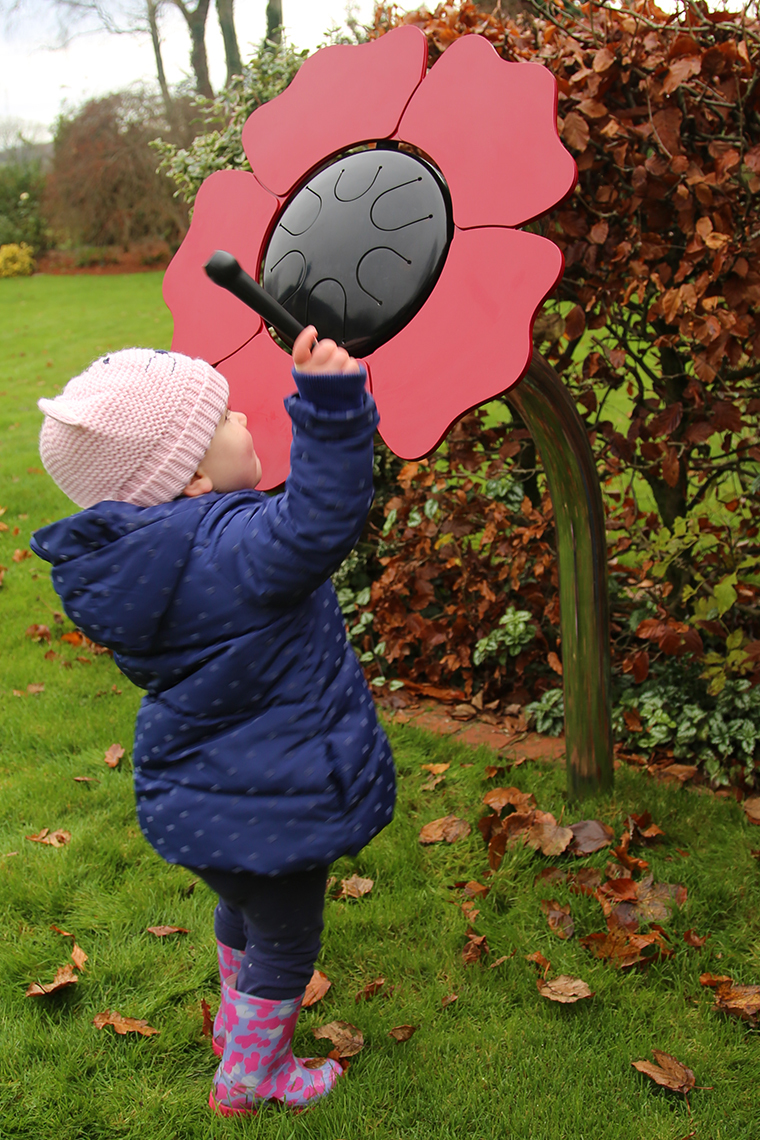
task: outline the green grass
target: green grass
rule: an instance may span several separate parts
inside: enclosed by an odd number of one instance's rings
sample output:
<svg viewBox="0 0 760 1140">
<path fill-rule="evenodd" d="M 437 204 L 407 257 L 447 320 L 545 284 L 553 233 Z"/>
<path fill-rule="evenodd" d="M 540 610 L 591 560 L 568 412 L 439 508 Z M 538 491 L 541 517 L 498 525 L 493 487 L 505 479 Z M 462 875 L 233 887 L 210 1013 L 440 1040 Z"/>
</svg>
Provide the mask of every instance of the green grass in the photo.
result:
<svg viewBox="0 0 760 1140">
<path fill-rule="evenodd" d="M 598 904 L 558 886 L 534 887 L 536 872 L 556 861 L 516 848 L 489 880 L 484 845 L 476 828 L 491 755 L 399 725 L 390 729 L 399 770 L 400 795 L 395 821 L 356 860 L 341 859 L 332 873 L 370 876 L 376 885 L 362 901 L 328 900 L 321 967 L 334 983 L 324 1001 L 302 1015 L 295 1040 L 302 1053 L 315 1050 L 310 1028 L 338 1018 L 360 1026 L 367 1044 L 329 1099 L 302 1116 L 274 1110 L 245 1121 L 214 1119 L 205 1104 L 216 1060 L 201 1033 L 201 999 L 218 1004 L 210 892 L 200 883 L 189 895 L 190 873 L 164 864 L 144 841 L 135 823 L 129 759 L 133 720 L 140 696 L 105 656 L 94 657 L 59 640 L 71 623 L 55 624 L 56 601 L 45 565 L 11 559 L 37 525 L 70 509 L 46 475 L 36 475 L 37 394 L 51 394 L 99 352 L 130 343 L 167 345 L 170 324 L 160 302 L 160 275 L 45 279 L 0 282 L 0 393 L 0 501 L 9 530 L 0 533 L 0 563 L 8 568 L 0 602 L 0 1137 L 180 1140 L 250 1136 L 278 1140 L 449 1140 L 679 1140 L 693 1131 L 700 1140 L 758 1140 L 759 1031 L 713 1013 L 711 994 L 698 984 L 701 971 L 730 974 L 739 983 L 760 983 L 760 865 L 750 852 L 760 841 L 736 803 L 657 785 L 631 769 L 617 772 L 615 795 L 577 809 L 566 806 L 562 769 L 526 763 L 502 779 L 535 793 L 540 807 L 566 817 L 597 816 L 619 828 L 627 812 L 649 810 L 667 836 L 647 854 L 657 880 L 685 884 L 689 898 L 666 925 L 675 955 L 644 970 L 617 971 L 585 953 L 577 937 L 604 927 Z M 713 1087 L 691 1095 L 692 1123 L 681 1096 L 658 1089 L 630 1067 L 655 1047 L 672 1053 L 695 1071 L 697 1084 Z M 596 996 L 575 1006 L 557 1006 L 539 997 L 527 955 L 540 949 L 553 969 L 585 978 Z M 487 937 L 491 952 L 481 965 L 465 966 L 460 958 L 468 922 L 452 883 L 473 878 L 492 884 L 474 927 Z M 77 984 L 54 997 L 25 998 L 30 981 L 48 981 L 68 957 L 71 942 L 50 929 L 51 923 L 73 932 L 90 959 Z M 423 823 L 451 812 L 469 819 L 474 832 L 453 845 L 420 846 L 416 838 Z M 92 1018 L 106 1008 L 149 1021 L 161 1034 L 147 1039 L 94 1029 Z M 539 907 L 544 896 L 571 903 L 578 934 L 566 943 L 550 933 Z M 433 792 L 421 792 L 422 763 L 451 762 L 445 782 Z M 69 829 L 72 842 L 57 850 L 25 839 L 44 827 Z M 393 992 L 356 1005 L 356 991 L 380 974 Z M 157 940 L 144 929 L 159 922 L 187 927 L 190 935 Z M 102 761 L 107 746 L 118 741 L 128 750 L 120 768 L 110 771 Z M 688 927 L 712 935 L 701 953 L 689 948 L 681 937 Z M 31 622 L 50 626 L 52 645 L 34 643 L 24 635 Z M 407 1022 L 420 1028 L 407 1044 L 394 1043 L 387 1030 Z M 45 684 L 40 695 L 12 696 L 32 682 Z M 607 854 L 572 862 L 605 867 Z M 459 1001 L 442 1010 L 440 999 L 451 992 Z M 101 783 L 77 784 L 77 775 L 95 776 Z"/>
</svg>

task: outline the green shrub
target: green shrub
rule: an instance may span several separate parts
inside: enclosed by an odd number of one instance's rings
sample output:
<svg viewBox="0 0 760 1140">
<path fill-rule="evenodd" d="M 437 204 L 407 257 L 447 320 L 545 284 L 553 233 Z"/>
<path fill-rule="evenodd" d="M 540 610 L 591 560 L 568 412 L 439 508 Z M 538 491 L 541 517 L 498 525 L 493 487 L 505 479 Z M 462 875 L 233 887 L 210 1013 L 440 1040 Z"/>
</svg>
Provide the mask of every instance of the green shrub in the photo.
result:
<svg viewBox="0 0 760 1140">
<path fill-rule="evenodd" d="M 0 245 L 20 245 L 25 243 L 38 253 L 47 248 L 49 244 L 48 224 L 43 212 L 43 198 L 45 187 L 45 180 L 39 161 L 22 161 L 0 163 Z"/>
</svg>

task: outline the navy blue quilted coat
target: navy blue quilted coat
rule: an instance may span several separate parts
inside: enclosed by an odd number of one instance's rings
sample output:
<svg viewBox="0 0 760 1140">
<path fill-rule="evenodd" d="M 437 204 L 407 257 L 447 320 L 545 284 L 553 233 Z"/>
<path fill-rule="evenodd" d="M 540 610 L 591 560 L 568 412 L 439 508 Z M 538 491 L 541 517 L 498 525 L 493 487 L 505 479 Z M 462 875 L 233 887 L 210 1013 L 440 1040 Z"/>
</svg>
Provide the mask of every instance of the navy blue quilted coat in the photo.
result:
<svg viewBox="0 0 760 1140">
<path fill-rule="evenodd" d="M 151 508 L 107 500 L 34 533 L 31 548 L 53 565 L 53 583 L 69 616 L 92 640 L 112 648 L 117 665 L 133 683 L 147 690 L 137 718 L 134 751 L 137 812 L 144 835 L 167 861 L 195 867 L 276 875 L 324 864 L 345 853 L 356 854 L 392 817 L 395 789 L 391 749 L 377 721 L 372 698 L 351 646 L 329 577 L 357 541 L 372 501 L 372 441 L 378 418 L 372 398 L 363 392 L 360 407 L 325 410 L 316 377 L 297 377 L 301 394 L 285 402 L 294 425 L 290 475 L 283 493 L 272 497 L 253 491 L 185 497 Z"/>
</svg>

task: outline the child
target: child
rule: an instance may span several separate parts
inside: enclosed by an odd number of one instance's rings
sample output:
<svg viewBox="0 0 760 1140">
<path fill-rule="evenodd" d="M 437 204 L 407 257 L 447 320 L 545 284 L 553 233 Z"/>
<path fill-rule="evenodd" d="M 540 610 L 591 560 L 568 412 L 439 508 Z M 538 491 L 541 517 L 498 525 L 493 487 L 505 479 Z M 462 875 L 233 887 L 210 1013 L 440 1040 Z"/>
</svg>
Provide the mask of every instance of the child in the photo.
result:
<svg viewBox="0 0 760 1140">
<path fill-rule="evenodd" d="M 316 329 L 307 328 L 293 346 L 293 374 L 298 391 L 285 402 L 293 423 L 291 471 L 282 494 L 270 497 L 254 490 L 262 471 L 243 414 L 227 410 L 228 386 L 223 376 L 204 362 L 173 353 L 133 348 L 105 356 L 69 382 L 60 397 L 38 401 L 45 416 L 39 443 L 44 465 L 61 489 L 83 510 L 35 533 L 31 548 L 53 565 L 52 579 L 68 615 L 88 637 L 112 648 L 117 666 L 146 693 L 137 716 L 134 753 L 137 812 L 142 831 L 163 858 L 193 870 L 220 896 L 214 919 L 223 996 L 214 1027 L 214 1049 L 221 1057 L 210 1095 L 211 1107 L 224 1114 L 251 1114 L 268 1099 L 299 1107 L 331 1090 L 342 1069 L 332 1059 L 313 1069 L 292 1056 L 291 1043 L 301 1001 L 319 951 L 327 868 L 339 855 L 356 853 L 391 820 L 395 791 L 392 755 L 352 648 L 329 577 L 358 540 L 372 500 L 372 441 L 378 418 L 363 368 L 330 340 L 314 343 Z"/>
</svg>

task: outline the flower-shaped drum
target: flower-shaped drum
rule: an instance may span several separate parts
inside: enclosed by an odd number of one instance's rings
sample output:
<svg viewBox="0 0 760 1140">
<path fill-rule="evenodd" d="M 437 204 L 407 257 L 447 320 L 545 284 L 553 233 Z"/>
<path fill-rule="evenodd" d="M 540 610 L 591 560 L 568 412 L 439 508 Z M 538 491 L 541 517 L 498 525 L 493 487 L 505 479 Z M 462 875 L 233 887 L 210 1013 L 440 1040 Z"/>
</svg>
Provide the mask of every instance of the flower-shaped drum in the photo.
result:
<svg viewBox="0 0 760 1140">
<path fill-rule="evenodd" d="M 216 249 L 226 249 L 302 324 L 311 323 L 364 360 L 381 419 L 380 432 L 391 450 L 409 460 L 429 453 L 464 412 L 515 385 L 531 362 L 531 323 L 563 271 L 562 255 L 552 242 L 516 228 L 552 207 L 574 188 L 576 165 L 559 140 L 556 127 L 557 87 L 551 72 L 539 64 L 504 62 L 486 40 L 473 34 L 454 42 L 426 76 L 427 42 L 421 30 L 405 25 L 365 45 L 327 47 L 308 59 L 285 92 L 253 113 L 243 129 L 243 143 L 254 173 L 231 170 L 212 174 L 198 192 L 191 229 L 165 275 L 164 295 L 175 319 L 173 349 L 214 363 L 229 381 L 231 406 L 246 413 L 263 469 L 262 490 L 281 484 L 289 468 L 290 424 L 282 402 L 293 387 L 283 350 L 256 313 L 207 278 L 202 268 Z"/>
</svg>

